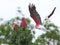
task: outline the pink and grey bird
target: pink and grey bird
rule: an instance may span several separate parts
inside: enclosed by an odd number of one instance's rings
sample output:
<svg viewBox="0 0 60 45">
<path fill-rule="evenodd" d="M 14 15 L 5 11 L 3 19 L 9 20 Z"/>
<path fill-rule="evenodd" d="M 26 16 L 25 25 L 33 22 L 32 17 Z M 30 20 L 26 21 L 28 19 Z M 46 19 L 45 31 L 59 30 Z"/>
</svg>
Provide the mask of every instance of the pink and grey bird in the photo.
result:
<svg viewBox="0 0 60 45">
<path fill-rule="evenodd" d="M 27 26 L 27 22 L 25 17 L 22 17 L 22 18 L 21 22 L 20 27 L 24 27 Z"/>
<path fill-rule="evenodd" d="M 39 25 L 42 25 L 42 21 L 40 16 L 36 10 L 36 9 L 35 5 L 31 4 L 29 4 L 29 10 L 31 18 L 35 21 L 36 25 L 35 27 L 38 28 Z M 47 16 L 48 19 L 52 16 L 56 8 L 56 6 L 51 13 Z"/>
<path fill-rule="evenodd" d="M 18 24 L 14 23 L 13 25 L 13 29 L 16 30 L 18 26 Z"/>
<path fill-rule="evenodd" d="M 35 5 L 31 4 L 29 4 L 29 8 L 30 16 L 32 17 L 36 24 L 35 28 L 36 26 L 36 28 L 40 25 L 42 25 L 41 17 L 40 16 L 36 10 L 36 9 Z"/>
</svg>

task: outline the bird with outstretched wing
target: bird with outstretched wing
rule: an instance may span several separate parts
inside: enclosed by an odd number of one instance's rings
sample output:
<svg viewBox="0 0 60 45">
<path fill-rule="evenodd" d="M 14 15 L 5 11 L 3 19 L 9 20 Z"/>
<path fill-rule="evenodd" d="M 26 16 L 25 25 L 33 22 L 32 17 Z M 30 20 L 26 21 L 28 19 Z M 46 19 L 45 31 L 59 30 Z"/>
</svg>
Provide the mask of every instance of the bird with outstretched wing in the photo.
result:
<svg viewBox="0 0 60 45">
<path fill-rule="evenodd" d="M 40 16 L 36 10 L 36 8 L 34 4 L 29 4 L 28 8 L 29 6 L 29 10 L 31 18 L 35 21 L 36 25 L 35 27 L 38 28 L 38 26 L 43 24 Z M 47 16 L 48 19 L 52 16 L 56 8 L 56 6 L 51 13 L 49 13 L 51 14 Z"/>
</svg>

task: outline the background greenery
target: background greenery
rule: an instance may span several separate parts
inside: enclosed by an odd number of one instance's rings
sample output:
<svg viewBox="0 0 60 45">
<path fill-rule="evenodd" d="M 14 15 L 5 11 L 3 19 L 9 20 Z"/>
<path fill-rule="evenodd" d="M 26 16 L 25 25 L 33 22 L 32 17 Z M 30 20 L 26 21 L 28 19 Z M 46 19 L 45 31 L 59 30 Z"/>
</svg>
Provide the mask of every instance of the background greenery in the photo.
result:
<svg viewBox="0 0 60 45">
<path fill-rule="evenodd" d="M 12 19 L 10 19 L 10 20 L 5 22 L 1 24 L 0 25 L 0 45 L 2 44 L 15 45 L 47 45 L 45 44 L 49 45 L 53 44 L 54 45 L 60 45 L 60 31 L 58 27 L 54 24 L 45 20 L 45 24 L 44 27 L 46 28 L 45 31 L 46 33 L 43 34 L 38 37 L 37 38 L 35 41 L 36 42 L 32 42 L 33 37 L 34 39 L 35 32 L 31 30 L 35 29 L 34 28 L 31 24 L 30 26 L 30 22 L 31 22 L 29 18 L 26 18 L 26 19 L 28 23 L 26 27 L 20 28 L 22 27 L 17 27 L 17 29 L 15 31 L 13 28 L 13 23 L 16 22 L 18 23 L 18 21 L 21 21 L 20 17 L 16 17 Z M 38 30 L 40 30 L 39 28 Z M 42 30 L 43 32 L 43 29 Z M 52 43 L 51 44 L 51 42 L 52 42 Z"/>
</svg>

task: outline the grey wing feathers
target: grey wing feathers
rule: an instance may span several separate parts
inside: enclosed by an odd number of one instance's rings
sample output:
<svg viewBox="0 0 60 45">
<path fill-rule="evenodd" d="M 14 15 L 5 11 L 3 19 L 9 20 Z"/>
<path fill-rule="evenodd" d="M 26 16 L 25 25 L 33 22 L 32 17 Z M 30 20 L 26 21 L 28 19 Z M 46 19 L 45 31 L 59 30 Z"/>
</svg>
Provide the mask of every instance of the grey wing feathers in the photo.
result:
<svg viewBox="0 0 60 45">
<path fill-rule="evenodd" d="M 56 8 L 56 6 L 48 17 L 49 18 L 52 16 Z"/>
</svg>

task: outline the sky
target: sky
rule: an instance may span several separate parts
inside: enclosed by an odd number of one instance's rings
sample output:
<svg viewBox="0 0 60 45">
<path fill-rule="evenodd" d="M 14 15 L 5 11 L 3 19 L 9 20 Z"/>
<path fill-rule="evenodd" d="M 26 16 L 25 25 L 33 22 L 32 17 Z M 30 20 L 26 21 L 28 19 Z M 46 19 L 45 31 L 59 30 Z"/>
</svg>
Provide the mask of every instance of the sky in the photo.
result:
<svg viewBox="0 0 60 45">
<path fill-rule="evenodd" d="M 39 13 L 42 19 L 42 23 L 43 21 L 46 17 L 47 16 L 49 15 L 54 8 L 55 6 L 56 8 L 56 9 L 53 15 L 49 20 L 56 25 L 60 27 L 60 19 L 59 21 L 60 17 L 60 7 L 59 3 L 60 5 L 60 0 L 0 0 L 0 18 L 3 18 L 5 20 L 9 20 L 14 17 L 19 16 L 20 17 L 21 16 L 17 11 L 17 7 L 21 7 L 20 8 L 25 17 L 27 17 L 31 19 L 32 21 L 32 24 L 35 24 L 33 22 L 34 22 L 30 16 L 28 8 L 29 3 L 31 3 L 35 4 L 37 12 Z M 40 32 L 41 34 L 41 32 L 37 30 L 36 32 L 38 33 L 35 35 L 39 35 L 38 32 Z"/>
<path fill-rule="evenodd" d="M 37 0 L 39 1 L 35 0 L 0 0 L 0 18 L 4 18 L 2 19 L 7 20 L 17 16 L 19 16 L 21 15 L 17 13 L 17 7 L 21 7 L 20 8 L 23 13 L 25 17 L 27 17 L 31 18 L 29 13 L 28 7 L 29 3 L 31 3 L 35 4 L 37 12 L 39 13 L 42 19 L 42 23 L 43 21 L 46 17 L 47 16 L 50 14 L 54 7 L 56 7 L 56 10 L 52 17 L 50 18 L 51 22 L 55 23 L 56 25 L 60 26 L 60 20 L 59 22 L 60 12 L 60 8 L 59 3 L 60 5 L 60 0 Z M 33 19 L 31 19 L 31 20 L 32 20 Z"/>
</svg>

